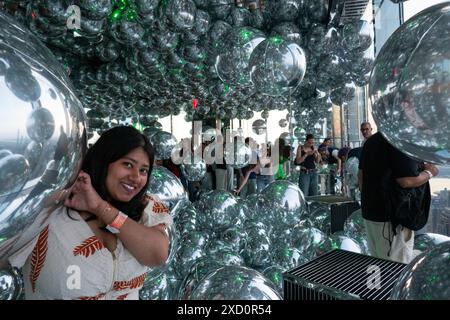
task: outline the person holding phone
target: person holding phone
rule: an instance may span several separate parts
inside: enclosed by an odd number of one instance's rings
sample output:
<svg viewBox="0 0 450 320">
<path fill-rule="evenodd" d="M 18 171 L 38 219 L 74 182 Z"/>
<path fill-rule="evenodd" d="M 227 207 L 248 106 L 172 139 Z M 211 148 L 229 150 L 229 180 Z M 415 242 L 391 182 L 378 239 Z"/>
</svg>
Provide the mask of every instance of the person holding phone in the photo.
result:
<svg viewBox="0 0 450 320">
<path fill-rule="evenodd" d="M 321 157 L 318 151 L 314 147 L 314 136 L 311 134 L 307 134 L 306 136 L 304 145 L 300 145 L 298 146 L 295 160 L 295 164 L 300 166 L 299 186 L 305 196 L 314 196 L 318 194 L 318 179 L 317 164 L 321 161 Z"/>
</svg>

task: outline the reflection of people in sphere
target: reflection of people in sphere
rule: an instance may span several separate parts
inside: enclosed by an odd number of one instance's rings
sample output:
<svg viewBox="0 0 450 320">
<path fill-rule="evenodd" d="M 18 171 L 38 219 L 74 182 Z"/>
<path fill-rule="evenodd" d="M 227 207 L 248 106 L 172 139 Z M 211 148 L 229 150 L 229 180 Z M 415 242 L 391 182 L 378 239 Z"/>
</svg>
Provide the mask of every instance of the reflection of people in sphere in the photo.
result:
<svg viewBox="0 0 450 320">
<path fill-rule="evenodd" d="M 415 128 L 423 130 L 424 132 L 428 134 L 432 134 L 433 133 L 430 129 L 425 123 L 421 117 L 417 112 L 415 107 L 412 101 L 411 100 L 411 92 L 407 92 L 402 94 L 403 98 L 400 104 L 401 109 L 406 117 L 410 124 L 412 124 Z"/>
<path fill-rule="evenodd" d="M 156 266 L 164 263 L 167 259 L 169 242 L 165 227 L 173 223 L 168 210 L 157 198 L 146 194 L 154 159 L 154 150 L 147 138 L 134 128 L 121 126 L 106 131 L 88 151 L 77 179 L 69 191 L 70 195 L 65 201 L 64 205 L 53 212 L 37 238 L 9 258 L 10 265 L 23 268 L 26 299 L 85 299 L 89 300 L 104 299 L 138 299 L 138 291 L 142 287 L 148 266 Z"/>
</svg>

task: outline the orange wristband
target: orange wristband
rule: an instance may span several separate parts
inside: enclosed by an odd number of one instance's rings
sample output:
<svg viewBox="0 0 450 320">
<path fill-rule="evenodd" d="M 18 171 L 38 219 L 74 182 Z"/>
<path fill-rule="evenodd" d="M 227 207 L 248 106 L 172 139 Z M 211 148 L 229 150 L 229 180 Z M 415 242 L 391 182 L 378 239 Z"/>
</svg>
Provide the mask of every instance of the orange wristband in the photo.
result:
<svg viewBox="0 0 450 320">
<path fill-rule="evenodd" d="M 107 229 L 113 233 L 119 233 L 120 228 L 122 227 L 128 217 L 127 215 L 119 211 L 115 219 L 108 225 L 107 224 Z"/>
</svg>

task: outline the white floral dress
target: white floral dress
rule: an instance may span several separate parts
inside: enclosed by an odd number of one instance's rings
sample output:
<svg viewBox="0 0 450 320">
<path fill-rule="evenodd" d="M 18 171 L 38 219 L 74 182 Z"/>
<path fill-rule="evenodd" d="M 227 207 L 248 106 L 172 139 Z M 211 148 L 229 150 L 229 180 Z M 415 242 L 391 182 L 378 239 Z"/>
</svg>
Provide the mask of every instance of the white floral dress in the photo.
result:
<svg viewBox="0 0 450 320">
<path fill-rule="evenodd" d="M 8 258 L 11 265 L 19 268 L 23 266 L 22 270 L 24 278 L 25 298 L 33 300 L 50 299 L 112 300 L 135 300 L 139 298 L 139 291 L 143 285 L 148 268 L 140 264 L 123 245 L 118 238 L 115 252 L 110 252 L 95 235 L 89 226 L 76 211 L 62 207 L 53 212 L 37 238 L 17 252 Z M 168 226 L 172 224 L 172 219 L 166 206 L 154 196 L 149 196 L 149 202 L 145 209 L 140 223 L 149 226 L 154 226 L 162 223 Z"/>
</svg>

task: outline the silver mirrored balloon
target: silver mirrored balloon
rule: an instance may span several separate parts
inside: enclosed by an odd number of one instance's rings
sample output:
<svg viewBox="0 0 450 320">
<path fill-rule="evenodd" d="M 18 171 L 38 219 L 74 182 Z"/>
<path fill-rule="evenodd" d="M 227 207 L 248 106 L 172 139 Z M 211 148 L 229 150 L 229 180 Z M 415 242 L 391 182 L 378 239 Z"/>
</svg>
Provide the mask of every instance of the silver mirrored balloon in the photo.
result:
<svg viewBox="0 0 450 320">
<path fill-rule="evenodd" d="M 23 291 L 23 283 L 22 276 L 17 268 L 13 268 L 9 267 L 11 268 L 0 269 L 0 300 L 15 300 L 19 299 Z"/>
<path fill-rule="evenodd" d="M 190 161 L 189 157 L 186 157 L 180 167 L 183 175 L 187 180 L 192 181 L 198 181 L 202 180 L 205 175 L 206 175 L 207 169 L 205 160 L 201 159 L 197 160 L 193 159 Z"/>
<path fill-rule="evenodd" d="M 163 131 L 159 131 L 152 135 L 151 140 L 155 150 L 155 158 L 158 160 L 171 159 L 173 149 L 177 146 L 177 140 L 171 133 Z"/>
<path fill-rule="evenodd" d="M 82 105 L 75 95 L 70 81 L 58 61 L 44 45 L 24 27 L 0 11 L 0 24 L 1 34 L 0 39 L 0 89 L 3 102 L 0 108 L 0 116 L 6 121 L 2 121 L 2 131 L 0 139 L 0 148 L 6 155 L 0 159 L 0 259 L 5 258 L 19 239 L 22 245 L 36 236 L 39 231 L 38 223 L 33 223 L 47 209 L 51 212 L 60 196 L 62 189 L 68 187 L 74 180 L 79 170 L 86 146 L 85 117 Z"/>
<path fill-rule="evenodd" d="M 226 20 L 226 19 L 229 15 L 231 10 L 234 6 L 234 3 L 233 3 L 228 0 L 209 0 L 208 3 L 208 10 L 215 19 L 220 20 Z"/>
<path fill-rule="evenodd" d="M 313 210 L 312 210 L 308 216 L 308 219 L 312 222 L 313 226 L 328 235 L 331 234 L 331 207 L 327 205 L 321 205 L 323 206 L 319 206 Z"/>
<path fill-rule="evenodd" d="M 370 95 L 373 108 L 373 115 L 378 128 L 395 147 L 414 158 L 434 163 L 446 165 L 450 164 L 450 109 L 449 96 L 450 68 L 447 62 L 450 49 L 446 44 L 450 37 L 450 33 L 447 26 L 450 21 L 450 4 L 442 3 L 424 10 L 407 21 L 392 34 L 377 56 L 370 80 Z"/>
<path fill-rule="evenodd" d="M 407 265 L 400 275 L 392 290 L 391 299 L 396 300 L 448 300 L 450 297 L 450 266 L 449 262 L 450 252 L 450 242 L 448 241 L 438 245 L 429 251 L 424 252 Z"/>
<path fill-rule="evenodd" d="M 268 233 L 265 228 L 261 228 L 256 225 L 251 226 L 246 226 L 247 240 L 244 248 L 241 253 L 244 258 L 245 264 L 253 268 L 263 268 L 269 266 L 271 263 L 271 244 L 270 237 Z"/>
<path fill-rule="evenodd" d="M 264 33 L 260 30 L 248 27 L 243 27 L 239 28 L 233 29 L 224 41 L 220 54 L 216 57 L 215 67 L 217 74 L 222 81 L 226 83 L 238 85 L 248 85 L 250 78 L 249 62 L 253 51 L 265 38 Z"/>
<path fill-rule="evenodd" d="M 425 233 L 421 234 L 416 234 L 414 238 L 414 250 L 422 253 L 423 252 L 431 249 L 434 248 L 441 243 L 448 241 L 450 241 L 450 237 L 441 234 L 431 233 Z"/>
<path fill-rule="evenodd" d="M 277 289 L 280 296 L 283 296 L 283 278 L 282 274 L 286 271 L 286 269 L 278 265 L 273 265 L 264 269 L 262 272 L 263 275 L 276 286 Z"/>
<path fill-rule="evenodd" d="M 347 219 L 344 226 L 344 233 L 352 237 L 362 237 L 367 238 L 364 220 L 362 216 L 362 212 L 361 209 L 357 209 L 359 210 L 354 211 Z"/>
<path fill-rule="evenodd" d="M 181 300 L 189 300 L 191 297 L 193 291 L 204 278 L 209 274 L 217 270 L 223 266 L 222 264 L 218 262 L 207 257 L 203 257 L 196 260 L 183 280 L 180 285 L 177 298 Z"/>
<path fill-rule="evenodd" d="M 176 251 L 174 260 L 173 265 L 176 272 L 179 276 L 184 277 L 187 273 L 192 264 L 194 264 L 195 260 L 204 256 L 205 256 L 204 248 L 207 240 L 207 238 L 203 233 L 195 231 L 189 234 L 185 234 L 180 240 L 180 245 Z"/>
<path fill-rule="evenodd" d="M 267 129 L 266 121 L 262 119 L 256 119 L 252 124 L 252 130 L 255 134 L 260 135 L 265 133 Z"/>
<path fill-rule="evenodd" d="M 284 270 L 289 270 L 302 264 L 307 262 L 306 258 L 302 255 L 299 249 L 291 247 L 288 245 L 283 245 L 285 246 L 280 246 L 274 249 L 273 256 L 273 263 L 278 265 L 284 268 Z"/>
<path fill-rule="evenodd" d="M 196 230 L 197 220 L 197 212 L 194 206 L 189 202 L 180 202 L 171 212 L 174 220 L 174 224 L 176 228 L 179 235 L 183 235 L 191 232 Z"/>
<path fill-rule="evenodd" d="M 277 217 L 278 223 L 283 223 L 287 225 L 293 226 L 299 222 L 302 214 L 306 209 L 306 202 L 303 193 L 297 185 L 291 182 L 284 180 L 277 180 L 266 186 L 261 192 L 259 198 L 260 200 L 264 199 L 260 206 L 274 209 L 279 207 L 281 216 Z"/>
<path fill-rule="evenodd" d="M 315 251 L 316 257 L 320 256 L 330 251 L 335 249 L 339 249 L 353 252 L 358 253 L 362 253 L 361 246 L 357 242 L 357 241 L 347 236 L 342 232 L 336 232 L 328 237 L 321 243 L 317 246 Z"/>
<path fill-rule="evenodd" d="M 372 45 L 373 41 L 373 26 L 368 21 L 360 20 L 355 22 L 347 23 L 343 27 L 341 32 L 342 40 L 342 44 L 346 51 L 357 51 L 362 52 L 368 49 Z"/>
<path fill-rule="evenodd" d="M 279 96 L 288 93 L 291 89 L 295 89 L 302 81 L 306 71 L 306 57 L 302 48 L 295 42 L 285 40 L 278 36 L 262 41 L 253 52 L 249 64 L 251 81 L 257 89 L 261 93 L 273 96 Z"/>
<path fill-rule="evenodd" d="M 208 255 L 211 259 L 219 262 L 223 265 L 244 265 L 244 260 L 241 255 L 232 248 L 222 241 L 218 240 L 216 244 L 210 243 L 206 249 L 208 251 Z M 212 250 L 211 244 L 217 247 Z"/>
<path fill-rule="evenodd" d="M 268 10 L 270 10 L 272 19 L 276 21 L 295 21 L 301 11 L 302 6 L 304 5 L 302 0 L 287 0 L 285 1 L 277 1 L 269 2 L 269 6 Z"/>
<path fill-rule="evenodd" d="M 245 230 L 239 227 L 232 227 L 227 229 L 220 234 L 220 239 L 228 246 L 233 250 L 236 252 L 240 252 L 241 250 L 245 245 L 247 241 L 247 234 Z"/>
<path fill-rule="evenodd" d="M 297 225 L 292 229 L 291 245 L 299 250 L 304 257 L 309 260 L 315 257 L 315 251 L 318 245 L 325 240 L 326 236 L 323 232 L 316 228 Z"/>
<path fill-rule="evenodd" d="M 271 36 L 279 35 L 280 36 L 284 39 L 288 40 L 293 41 L 301 45 L 302 41 L 302 36 L 300 30 L 297 25 L 291 22 L 284 22 L 277 25 L 271 29 Z"/>
<path fill-rule="evenodd" d="M 178 29 L 182 30 L 186 30 L 191 29 L 194 25 L 195 21 L 196 7 L 194 1 L 190 0 L 168 0 L 166 10 L 166 15 L 171 23 Z"/>
<path fill-rule="evenodd" d="M 156 267 L 149 267 L 147 271 L 146 278 L 150 279 L 158 277 L 166 271 L 169 265 L 171 265 L 175 259 L 175 256 L 178 249 L 179 245 L 178 235 L 176 231 L 175 225 L 172 225 L 165 230 L 166 234 L 169 241 L 169 251 L 168 256 L 164 264 L 160 265 Z"/>
<path fill-rule="evenodd" d="M 213 272 L 204 278 L 193 291 L 191 297 L 192 300 L 281 300 L 281 297 L 278 293 L 273 283 L 269 281 L 261 274 L 255 270 L 240 266 L 225 266 Z"/>
<path fill-rule="evenodd" d="M 173 290 L 170 282 L 167 275 L 165 273 L 161 273 L 158 277 L 151 277 L 151 279 L 146 279 L 143 286 L 139 292 L 139 300 L 170 300 L 175 298 L 173 294 Z"/>
<path fill-rule="evenodd" d="M 147 191 L 151 194 L 156 195 L 170 210 L 180 201 L 184 201 L 188 199 L 187 193 L 179 178 L 167 169 L 161 166 L 154 166 L 151 174 L 148 189 Z"/>
<path fill-rule="evenodd" d="M 199 226 L 202 230 L 209 230 L 219 232 L 224 231 L 231 227 L 241 227 L 243 217 L 245 217 L 242 211 L 242 207 L 238 203 L 235 197 L 229 192 L 222 190 L 212 190 L 201 195 L 200 199 L 195 204 L 198 213 L 197 215 L 197 219 Z"/>
<path fill-rule="evenodd" d="M 285 119 L 280 119 L 278 123 L 281 128 L 285 128 L 288 124 L 288 121 Z"/>
</svg>

